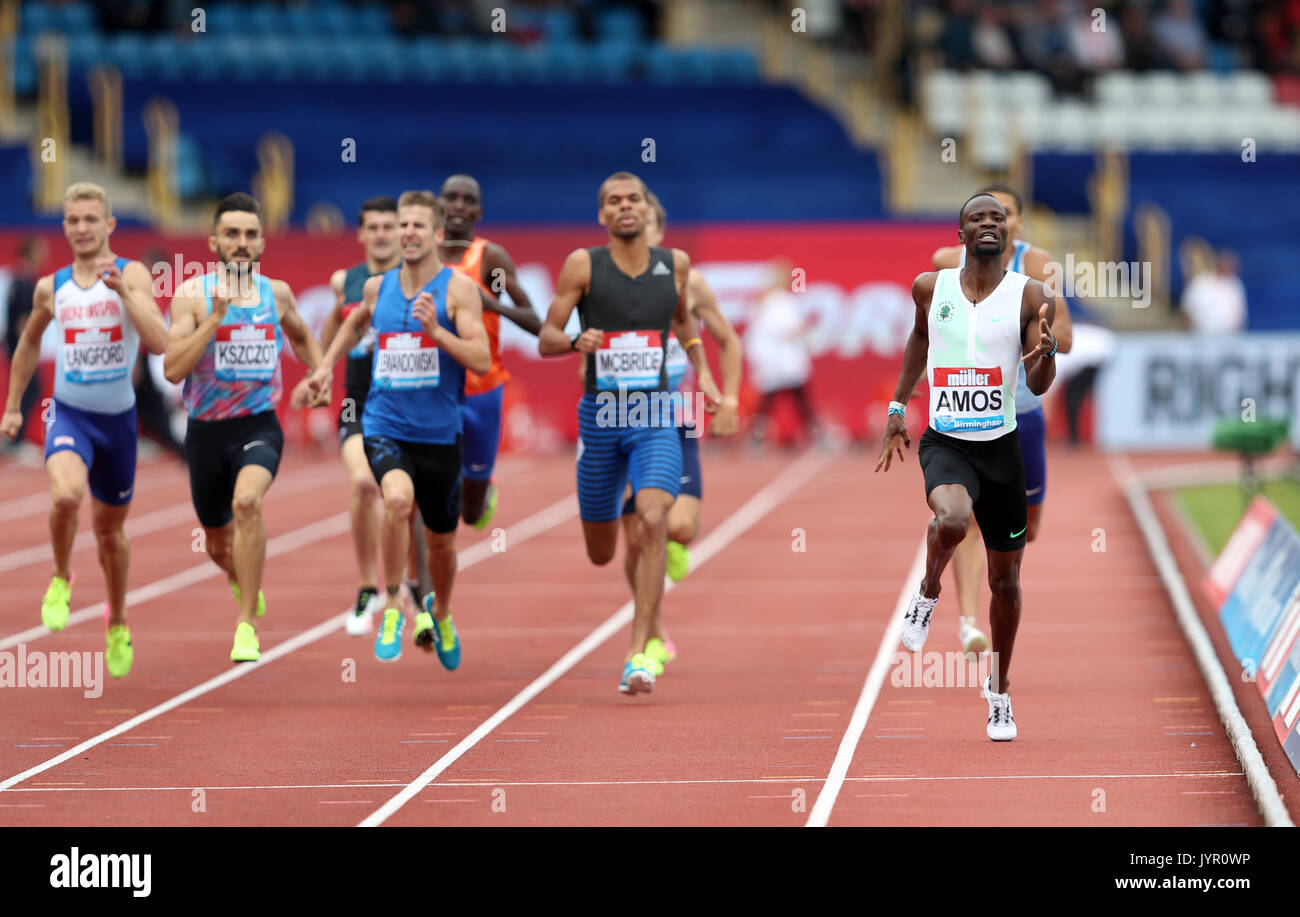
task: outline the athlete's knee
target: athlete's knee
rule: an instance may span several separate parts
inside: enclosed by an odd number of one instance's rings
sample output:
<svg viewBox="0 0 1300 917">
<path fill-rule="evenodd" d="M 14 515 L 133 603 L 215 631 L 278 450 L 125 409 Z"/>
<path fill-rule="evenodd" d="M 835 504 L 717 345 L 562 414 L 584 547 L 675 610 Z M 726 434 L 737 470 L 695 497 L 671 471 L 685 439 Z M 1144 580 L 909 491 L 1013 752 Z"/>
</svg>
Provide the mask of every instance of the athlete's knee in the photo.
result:
<svg viewBox="0 0 1300 917">
<path fill-rule="evenodd" d="M 355 475 L 352 480 L 352 492 L 354 497 L 364 507 L 371 506 L 382 497 L 379 487 L 372 474 L 368 473 Z"/>
<path fill-rule="evenodd" d="M 84 485 L 59 482 L 53 486 L 52 501 L 52 508 L 55 513 L 61 515 L 76 514 L 85 498 L 86 489 Z"/>
<path fill-rule="evenodd" d="M 683 545 L 690 544 L 698 534 L 699 528 L 699 519 L 674 517 L 671 513 L 668 520 L 668 539 Z"/>
<path fill-rule="evenodd" d="M 232 510 L 237 523 L 241 524 L 253 521 L 260 515 L 262 507 L 262 497 L 255 490 L 237 491 L 232 501 Z"/>
<path fill-rule="evenodd" d="M 989 583 L 994 599 L 1005 604 L 1013 604 L 1018 602 L 1020 598 L 1020 586 L 1018 574 L 1018 570 L 996 571 L 990 570 L 989 577 Z"/>
<path fill-rule="evenodd" d="M 595 566 L 603 566 L 609 564 L 614 558 L 616 554 L 616 540 L 607 541 L 594 542 L 588 541 L 586 546 L 589 559 Z"/>
<path fill-rule="evenodd" d="M 657 504 L 652 504 L 642 507 L 638 507 L 637 514 L 641 529 L 645 536 L 653 540 L 661 541 L 666 539 L 668 535 L 668 513 L 665 508 Z"/>
<path fill-rule="evenodd" d="M 409 522 L 414 506 L 414 495 L 409 490 L 398 488 L 391 488 L 383 493 L 383 500 L 386 514 L 401 523 L 405 524 Z"/>
<path fill-rule="evenodd" d="M 935 519 L 940 539 L 947 545 L 954 546 L 958 544 L 965 538 L 971 524 L 971 515 L 969 510 L 963 507 L 955 507 L 936 511 Z"/>
</svg>

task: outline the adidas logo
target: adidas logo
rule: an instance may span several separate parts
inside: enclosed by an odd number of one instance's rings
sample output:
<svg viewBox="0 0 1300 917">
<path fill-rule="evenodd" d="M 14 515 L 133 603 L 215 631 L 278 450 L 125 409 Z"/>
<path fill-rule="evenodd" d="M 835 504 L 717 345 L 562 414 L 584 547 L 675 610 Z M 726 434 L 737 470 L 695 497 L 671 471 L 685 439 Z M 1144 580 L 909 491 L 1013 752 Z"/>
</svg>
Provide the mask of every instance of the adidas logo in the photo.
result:
<svg viewBox="0 0 1300 917">
<path fill-rule="evenodd" d="M 671 269 L 663 262 L 661 261 L 657 262 L 651 273 L 655 276 L 666 275 L 672 273 Z"/>
</svg>

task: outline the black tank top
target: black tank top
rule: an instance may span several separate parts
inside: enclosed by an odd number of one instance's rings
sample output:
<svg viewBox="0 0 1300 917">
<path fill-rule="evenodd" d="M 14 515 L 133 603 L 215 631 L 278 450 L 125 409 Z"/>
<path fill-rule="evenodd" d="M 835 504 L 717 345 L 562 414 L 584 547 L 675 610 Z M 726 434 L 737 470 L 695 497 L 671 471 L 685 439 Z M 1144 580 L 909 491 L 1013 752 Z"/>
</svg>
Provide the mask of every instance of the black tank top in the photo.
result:
<svg viewBox="0 0 1300 917">
<path fill-rule="evenodd" d="M 577 305 L 582 329 L 598 328 L 606 332 L 602 349 L 587 357 L 586 392 L 618 391 L 620 386 L 636 390 L 667 391 L 666 344 L 678 300 L 671 249 L 651 247 L 647 272 L 636 278 L 628 277 L 614 263 L 608 245 L 588 249 L 591 260 L 590 288 Z"/>
</svg>

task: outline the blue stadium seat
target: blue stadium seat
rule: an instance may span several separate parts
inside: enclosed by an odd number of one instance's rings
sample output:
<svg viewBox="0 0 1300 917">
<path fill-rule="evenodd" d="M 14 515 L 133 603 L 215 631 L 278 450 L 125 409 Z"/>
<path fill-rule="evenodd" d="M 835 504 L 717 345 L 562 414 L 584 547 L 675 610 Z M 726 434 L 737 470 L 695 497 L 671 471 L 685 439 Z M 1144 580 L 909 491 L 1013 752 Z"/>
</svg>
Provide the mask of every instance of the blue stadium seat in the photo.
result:
<svg viewBox="0 0 1300 917">
<path fill-rule="evenodd" d="M 134 77 L 147 75 L 149 71 L 146 57 L 148 49 L 146 40 L 141 33 L 123 32 L 112 36 L 106 40 L 104 57 L 105 61 L 120 69 L 124 77 Z"/>
<path fill-rule="evenodd" d="M 633 9 L 617 7 L 599 12 L 596 16 L 596 35 L 598 39 L 639 43 L 645 39 L 644 24 L 639 14 Z"/>
<path fill-rule="evenodd" d="M 83 71 L 91 69 L 100 63 L 104 54 L 104 43 L 102 38 L 98 33 L 89 32 L 67 36 L 67 59 L 70 71 Z"/>
<path fill-rule="evenodd" d="M 41 32 L 55 30 L 58 26 L 57 20 L 50 6 L 37 0 L 34 2 L 26 2 L 21 5 L 20 26 L 20 34 L 35 35 Z"/>
<path fill-rule="evenodd" d="M 84 34 L 98 31 L 98 18 L 96 12 L 90 4 L 83 2 L 75 2 L 56 6 L 53 11 L 56 17 L 57 27 L 66 34 Z"/>
<path fill-rule="evenodd" d="M 572 11 L 564 8 L 547 9 L 541 16 L 541 26 L 547 42 L 557 44 L 575 42 L 579 40 L 578 20 Z"/>
<path fill-rule="evenodd" d="M 275 4 L 263 2 L 253 4 L 245 9 L 242 16 L 242 33 L 248 35 L 257 35 L 278 34 L 284 32 L 288 26 L 288 18 L 281 7 Z"/>
<path fill-rule="evenodd" d="M 643 69 L 646 50 L 644 46 L 622 42 L 603 42 L 590 47 L 588 78 L 598 82 L 621 82 L 630 79 Z"/>
<path fill-rule="evenodd" d="M 392 33 L 387 12 L 382 5 L 372 4 L 356 10 L 353 15 L 352 28 L 355 34 L 374 36 L 384 36 Z"/>
<path fill-rule="evenodd" d="M 313 13 L 313 19 L 317 26 L 317 31 L 323 34 L 338 36 L 347 36 L 351 33 L 352 18 L 346 7 L 330 5 L 317 8 Z"/>
<path fill-rule="evenodd" d="M 242 27 L 242 14 L 239 8 L 232 3 L 227 3 L 212 4 L 206 7 L 205 22 L 205 32 L 200 34 L 219 36 L 238 34 Z"/>
<path fill-rule="evenodd" d="M 190 134 L 182 132 L 177 139 L 175 154 L 177 192 L 182 199 L 192 199 L 206 191 L 201 151 L 198 143 Z"/>
</svg>

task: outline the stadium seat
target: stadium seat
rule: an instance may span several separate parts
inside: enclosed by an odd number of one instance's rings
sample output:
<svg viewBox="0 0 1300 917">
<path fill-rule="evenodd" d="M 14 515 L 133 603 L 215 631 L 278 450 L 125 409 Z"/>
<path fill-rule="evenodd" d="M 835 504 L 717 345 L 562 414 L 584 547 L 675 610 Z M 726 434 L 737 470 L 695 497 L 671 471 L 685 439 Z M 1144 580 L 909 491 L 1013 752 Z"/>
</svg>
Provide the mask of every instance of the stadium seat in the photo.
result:
<svg viewBox="0 0 1300 917">
<path fill-rule="evenodd" d="M 547 9 L 542 15 L 540 25 L 548 43 L 562 43 L 575 42 L 579 40 L 578 22 L 577 18 L 571 10 L 563 8 Z"/>
<path fill-rule="evenodd" d="M 924 75 L 921 88 L 922 106 L 927 127 L 937 134 L 946 136 L 964 133 L 963 96 L 958 76 L 954 71 L 934 70 Z"/>
<path fill-rule="evenodd" d="M 1273 88 L 1270 80 L 1265 74 L 1255 71 L 1241 71 L 1229 75 L 1226 79 L 1228 89 L 1227 94 L 1230 103 L 1235 106 L 1251 106 L 1273 103 Z"/>
<path fill-rule="evenodd" d="M 598 40 L 609 40 L 633 43 L 644 41 L 644 25 L 640 15 L 634 10 L 620 7 L 616 7 L 598 13 L 595 20 L 595 29 Z"/>
<path fill-rule="evenodd" d="M 353 14 L 352 28 L 355 34 L 376 37 L 391 35 L 392 31 L 389 24 L 388 15 L 382 5 L 368 5 L 355 10 Z"/>
<path fill-rule="evenodd" d="M 36 35 L 44 31 L 52 31 L 58 28 L 57 20 L 50 6 L 38 0 L 38 2 L 29 2 L 21 4 L 20 25 L 20 34 Z"/>
<path fill-rule="evenodd" d="M 1208 72 L 1198 72 L 1184 75 L 1185 99 L 1189 104 L 1198 108 L 1216 108 L 1224 104 L 1228 95 L 1226 82 L 1221 76 Z"/>
<path fill-rule="evenodd" d="M 1095 92 L 1098 103 L 1104 107 L 1129 108 L 1137 106 L 1139 97 L 1138 80 L 1132 73 L 1125 71 L 1114 71 L 1098 76 L 1095 85 Z"/>
</svg>

